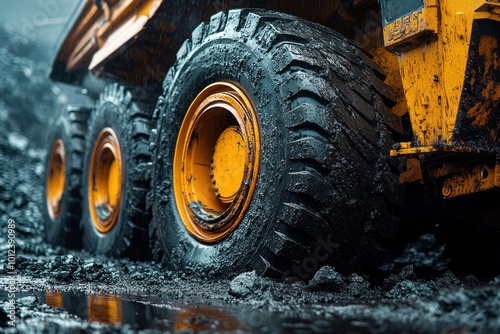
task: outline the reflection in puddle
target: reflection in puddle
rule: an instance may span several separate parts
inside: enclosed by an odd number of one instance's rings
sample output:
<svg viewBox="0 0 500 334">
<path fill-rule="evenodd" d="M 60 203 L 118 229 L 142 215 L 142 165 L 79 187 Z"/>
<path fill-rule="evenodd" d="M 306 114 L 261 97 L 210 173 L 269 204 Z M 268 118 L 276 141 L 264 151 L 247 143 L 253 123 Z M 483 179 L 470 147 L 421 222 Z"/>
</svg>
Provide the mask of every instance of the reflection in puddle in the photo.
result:
<svg viewBox="0 0 500 334">
<path fill-rule="evenodd" d="M 105 294 L 91 294 L 86 296 L 79 294 L 48 291 L 45 296 L 45 303 L 48 305 L 65 309 L 70 313 L 74 314 L 90 322 L 97 322 L 110 325 L 119 324 L 123 324 L 121 299 L 119 297 Z"/>
<path fill-rule="evenodd" d="M 118 296 L 103 294 L 86 294 L 78 292 L 69 292 L 65 293 L 50 291 L 42 292 L 16 293 L 16 299 L 28 296 L 36 296 L 39 301 L 51 306 L 64 309 L 68 312 L 90 322 L 97 322 L 112 326 L 117 325 L 130 325 L 136 330 L 150 329 L 164 331 L 250 332 L 269 333 L 301 333 L 305 332 L 344 333 L 369 333 L 376 332 L 377 325 L 369 321 L 362 321 L 344 320 L 335 315 L 325 313 L 321 315 L 308 308 L 294 311 L 287 309 L 272 311 L 228 304 L 218 300 L 202 300 L 198 302 L 176 301 L 154 297 Z M 7 297 L 0 290 L 0 299 Z"/>
<path fill-rule="evenodd" d="M 184 330 L 203 331 L 254 331 L 258 329 L 265 329 L 264 323 L 260 319 L 255 322 L 255 318 L 241 319 L 239 314 L 222 307 L 212 306 L 201 304 L 187 304 L 179 303 L 179 305 L 167 304 L 151 304 L 144 302 L 133 301 L 111 295 L 101 294 L 84 295 L 79 293 L 63 293 L 50 291 L 45 294 L 45 301 L 47 305 L 62 308 L 90 322 L 97 322 L 109 325 L 122 324 L 130 324 L 141 329 L 156 329 L 180 331 Z M 255 325 L 260 325 L 260 328 L 255 328 Z"/>
</svg>

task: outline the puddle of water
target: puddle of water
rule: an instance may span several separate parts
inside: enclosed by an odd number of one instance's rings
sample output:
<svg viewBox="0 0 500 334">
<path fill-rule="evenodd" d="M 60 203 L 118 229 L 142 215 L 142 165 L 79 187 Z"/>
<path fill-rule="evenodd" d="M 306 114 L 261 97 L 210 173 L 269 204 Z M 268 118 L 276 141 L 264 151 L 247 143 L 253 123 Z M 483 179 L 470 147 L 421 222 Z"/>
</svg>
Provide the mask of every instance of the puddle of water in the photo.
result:
<svg viewBox="0 0 500 334">
<path fill-rule="evenodd" d="M 76 292 L 69 292 L 65 293 L 51 291 L 47 292 L 30 292 L 16 293 L 16 299 L 29 296 L 36 296 L 39 302 L 55 307 L 63 309 L 89 322 L 97 322 L 109 325 L 122 324 L 132 325 L 136 329 L 153 329 L 165 331 L 178 331 L 187 330 L 194 331 L 227 332 L 293 333 L 304 332 L 367 333 L 374 331 L 368 322 L 360 321 L 350 321 L 342 320 L 337 317 L 324 318 L 316 315 L 308 309 L 303 312 L 273 312 L 242 306 L 229 305 L 219 301 L 207 301 L 193 302 L 165 300 L 160 298 L 150 298 L 101 294 L 87 294 Z M 0 299 L 5 300 L 8 294 L 0 291 Z"/>
</svg>

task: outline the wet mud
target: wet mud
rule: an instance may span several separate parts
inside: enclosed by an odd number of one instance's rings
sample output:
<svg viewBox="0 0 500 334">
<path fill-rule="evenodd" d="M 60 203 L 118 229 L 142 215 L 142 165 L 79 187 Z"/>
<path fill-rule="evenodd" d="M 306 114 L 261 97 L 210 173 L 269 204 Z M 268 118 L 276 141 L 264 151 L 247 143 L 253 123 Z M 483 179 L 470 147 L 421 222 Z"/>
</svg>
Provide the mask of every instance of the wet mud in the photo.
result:
<svg viewBox="0 0 500 334">
<path fill-rule="evenodd" d="M 10 121 L 0 123 L 0 333 L 76 333 L 244 332 L 297 333 L 310 332 L 367 333 L 466 332 L 489 333 L 500 332 L 500 277 L 462 268 L 459 272 L 450 267 L 451 260 L 444 245 L 432 234 L 426 234 L 414 239 L 398 256 L 384 265 L 376 276 L 361 273 L 345 274 L 332 267 L 322 267 L 309 282 L 289 280 L 284 282 L 261 277 L 250 271 L 227 279 L 215 278 L 206 273 L 190 274 L 168 271 L 161 263 L 149 261 L 138 262 L 92 255 L 86 252 L 48 245 L 44 242 L 41 209 L 43 185 L 43 160 L 46 152 L 33 143 L 31 131 L 24 131 L 23 118 L 10 118 L 12 114 L 39 112 L 36 101 L 26 106 L 6 103 L 9 97 L 26 94 L 26 90 L 41 83 L 40 94 L 55 101 L 61 98 L 45 80 L 41 72 L 29 71 L 31 55 L 27 54 L 19 60 L 23 65 L 18 67 L 1 64 L 3 71 L 21 71 L 37 74 L 28 81 L 27 86 L 13 85 L 2 87 L 14 92 L 0 95 L 0 116 Z M 9 268 L 9 221 L 15 221 L 15 263 Z M 0 45 L 0 52 L 11 52 Z"/>
</svg>

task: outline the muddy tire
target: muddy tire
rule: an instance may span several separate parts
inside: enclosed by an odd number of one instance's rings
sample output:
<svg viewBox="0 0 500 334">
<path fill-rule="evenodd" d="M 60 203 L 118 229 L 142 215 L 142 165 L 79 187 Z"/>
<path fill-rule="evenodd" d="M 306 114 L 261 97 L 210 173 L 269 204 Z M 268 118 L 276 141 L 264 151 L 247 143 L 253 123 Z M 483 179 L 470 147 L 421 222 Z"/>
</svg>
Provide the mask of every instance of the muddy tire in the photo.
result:
<svg viewBox="0 0 500 334">
<path fill-rule="evenodd" d="M 45 225 L 45 238 L 47 242 L 56 245 L 61 245 L 72 248 L 81 248 L 81 236 L 80 223 L 82 208 L 82 195 L 81 190 L 83 174 L 82 164 L 85 147 L 84 140 L 86 132 L 88 115 L 90 114 L 90 109 L 73 106 L 67 106 L 53 125 L 48 144 L 47 157 L 45 165 L 46 174 L 46 185 L 43 200 L 43 213 Z"/>
<path fill-rule="evenodd" d="M 150 131 L 150 108 L 146 105 L 140 105 L 132 100 L 132 94 L 121 86 L 115 84 L 105 89 L 101 95 L 89 121 L 84 164 L 84 192 L 85 196 L 82 224 L 84 247 L 91 252 L 118 257 L 126 256 L 132 258 L 146 258 L 150 255 L 147 229 L 151 215 L 145 204 L 146 195 L 149 189 L 151 158 L 148 150 Z"/>
<path fill-rule="evenodd" d="M 177 61 L 168 73 L 164 83 L 165 94 L 159 100 L 155 114 L 159 117 L 158 128 L 152 139 L 155 153 L 153 185 L 155 214 L 150 232 L 158 237 L 153 251 L 173 268 L 201 273 L 217 273 L 232 275 L 245 270 L 255 269 L 261 274 L 281 278 L 289 275 L 307 279 L 323 265 L 332 264 L 348 272 L 378 262 L 385 253 L 379 241 L 394 234 L 398 221 L 386 210 L 386 203 L 401 201 L 400 194 L 393 186 L 395 178 L 388 159 L 392 133 L 397 133 L 401 126 L 400 120 L 393 117 L 386 103 L 390 103 L 391 91 L 384 85 L 382 71 L 369 57 L 336 32 L 288 15 L 265 11 L 236 10 L 214 15 L 208 23 L 199 25 L 177 53 Z M 214 212 L 202 202 L 179 203 L 179 198 L 191 188 L 176 190 L 177 174 L 185 178 L 182 182 L 189 183 L 200 175 L 183 175 L 188 162 L 177 163 L 176 153 L 189 155 L 193 144 L 205 136 L 205 131 L 194 131 L 189 143 L 178 143 L 186 137 L 184 124 L 190 122 L 190 110 L 213 88 L 230 84 L 236 86 L 227 94 L 232 97 L 243 94 L 251 103 L 255 112 L 259 141 L 248 145 L 260 146 L 258 175 L 244 180 L 247 185 L 256 183 L 251 202 L 237 227 L 222 239 L 208 242 L 188 229 L 181 210 L 189 211 L 197 205 L 209 215 Z M 217 228 L 199 214 L 196 219 L 200 229 Z M 199 105 L 211 100 L 211 95 Z M 185 146 L 185 152 L 175 152 Z"/>
</svg>

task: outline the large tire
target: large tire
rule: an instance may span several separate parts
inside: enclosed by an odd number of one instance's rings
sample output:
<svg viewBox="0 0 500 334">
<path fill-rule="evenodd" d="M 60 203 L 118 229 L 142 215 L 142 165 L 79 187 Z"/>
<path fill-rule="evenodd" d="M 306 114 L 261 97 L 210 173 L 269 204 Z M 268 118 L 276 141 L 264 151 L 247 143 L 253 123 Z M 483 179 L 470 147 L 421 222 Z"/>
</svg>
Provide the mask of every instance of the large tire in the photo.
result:
<svg viewBox="0 0 500 334">
<path fill-rule="evenodd" d="M 81 191 L 83 170 L 82 164 L 85 147 L 84 141 L 88 116 L 91 110 L 87 108 L 72 106 L 67 106 L 53 125 L 49 136 L 47 156 L 45 165 L 46 175 L 46 185 L 43 200 L 43 214 L 45 225 L 45 240 L 52 244 L 75 248 L 81 247 L 81 236 L 80 223 L 82 208 L 82 195 Z"/>
<path fill-rule="evenodd" d="M 209 23 L 198 26 L 177 54 L 177 61 L 168 73 L 164 83 L 165 94 L 159 100 L 155 114 L 159 119 L 156 135 L 152 137 L 155 157 L 153 184 L 155 213 L 150 232 L 158 237 L 153 251 L 173 268 L 204 274 L 235 274 L 244 270 L 255 269 L 261 274 L 281 278 L 292 274 L 306 280 L 322 265 L 335 264 L 339 270 L 352 271 L 377 262 L 385 252 L 380 245 L 381 235 L 389 236 L 394 233 L 397 220 L 386 211 L 386 202 L 399 200 L 397 192 L 387 185 L 395 180 L 388 161 L 389 151 L 393 143 L 388 125 L 401 126 L 384 102 L 390 102 L 390 91 L 383 83 L 381 70 L 366 55 L 338 33 L 321 26 L 284 14 L 266 11 L 235 10 L 214 15 Z M 182 173 L 186 165 L 174 165 L 176 144 L 185 114 L 210 85 L 221 82 L 234 84 L 250 100 L 255 109 L 260 137 L 260 163 L 258 177 L 248 180 L 256 183 L 251 202 L 242 220 L 232 232 L 217 242 L 201 242 L 199 237 L 188 231 L 177 207 L 174 173 Z M 197 141 L 199 133 L 192 136 Z"/>
<path fill-rule="evenodd" d="M 117 257 L 126 257 L 142 259 L 149 257 L 148 224 L 151 218 L 151 213 L 146 207 L 145 202 L 150 183 L 150 175 L 151 159 L 148 147 L 150 133 L 151 111 L 147 105 L 140 105 L 132 100 L 132 94 L 120 85 L 113 84 L 102 93 L 90 118 L 84 163 L 84 190 L 85 196 L 82 224 L 84 248 L 92 252 Z"/>
</svg>

